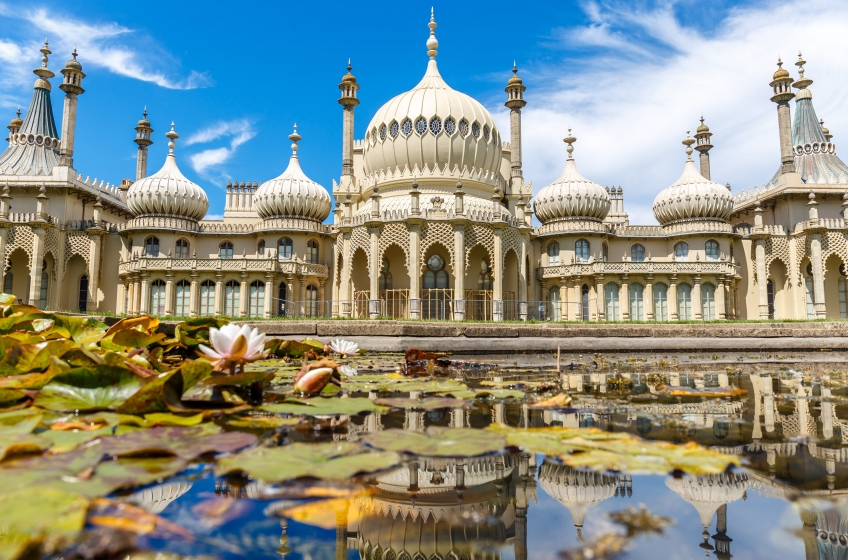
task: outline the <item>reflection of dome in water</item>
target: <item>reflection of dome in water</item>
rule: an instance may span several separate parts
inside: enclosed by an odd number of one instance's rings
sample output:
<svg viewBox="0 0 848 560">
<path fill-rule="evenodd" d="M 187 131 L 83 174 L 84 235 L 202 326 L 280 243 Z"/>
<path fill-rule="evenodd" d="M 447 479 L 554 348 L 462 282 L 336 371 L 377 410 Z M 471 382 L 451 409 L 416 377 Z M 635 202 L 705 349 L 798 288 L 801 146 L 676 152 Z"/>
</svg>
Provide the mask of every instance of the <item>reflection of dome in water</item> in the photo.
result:
<svg viewBox="0 0 848 560">
<path fill-rule="evenodd" d="M 581 528 L 589 508 L 615 495 L 618 488 L 618 481 L 616 477 L 608 474 L 581 471 L 568 466 L 555 464 L 546 459 L 541 466 L 539 476 L 539 482 L 545 492 L 562 504 L 568 509 L 573 519 L 575 527 Z"/>
<path fill-rule="evenodd" d="M 421 458 L 418 462 L 417 485 L 419 493 L 435 493 L 451 491 L 457 486 L 457 460 L 448 458 Z M 465 459 L 463 476 L 464 480 L 462 486 L 471 487 L 482 485 L 509 476 L 512 472 L 514 459 L 510 456 L 497 456 L 493 457 L 477 457 Z M 395 470 L 377 477 L 378 486 L 381 490 L 389 492 L 406 492 L 411 484 L 412 474 L 408 468 Z"/>
<path fill-rule="evenodd" d="M 833 508 L 817 513 L 815 522 L 819 551 L 822 558 L 848 558 L 848 503 L 843 501 Z"/>
<path fill-rule="evenodd" d="M 698 476 L 687 476 L 679 478 L 669 477 L 666 481 L 666 485 L 686 501 L 692 504 L 698 512 L 702 526 L 707 527 L 711 525 L 713 514 L 721 505 L 728 504 L 743 497 L 748 486 L 748 477 L 744 472 L 739 473 Z"/>
<path fill-rule="evenodd" d="M 159 514 L 171 503 L 184 494 L 192 487 L 192 484 L 187 482 L 177 482 L 157 485 L 140 491 L 133 494 L 126 498 L 126 501 L 139 506 L 151 514 Z"/>
</svg>

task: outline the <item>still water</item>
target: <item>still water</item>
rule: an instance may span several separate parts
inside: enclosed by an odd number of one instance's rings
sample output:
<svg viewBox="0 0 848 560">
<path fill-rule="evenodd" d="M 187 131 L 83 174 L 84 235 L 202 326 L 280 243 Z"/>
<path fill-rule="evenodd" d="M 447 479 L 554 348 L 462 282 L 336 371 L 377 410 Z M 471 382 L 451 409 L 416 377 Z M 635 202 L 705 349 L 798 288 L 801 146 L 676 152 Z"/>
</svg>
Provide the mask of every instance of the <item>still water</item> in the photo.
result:
<svg viewBox="0 0 848 560">
<path fill-rule="evenodd" d="M 309 483 L 298 483 L 296 493 L 242 477 L 215 478 L 209 464 L 200 464 L 175 478 L 121 497 L 188 530 L 190 537 L 166 533 L 140 537 L 139 548 L 185 555 L 241 558 L 417 560 L 480 559 L 539 559 L 570 558 L 848 558 L 848 401 L 846 356 L 834 352 L 786 355 L 753 354 L 641 355 L 564 355 L 557 373 L 553 356 L 489 356 L 482 360 L 491 368 L 465 368 L 460 374 L 470 388 L 483 379 L 553 381 L 574 397 L 569 409 L 533 410 L 517 399 L 479 401 L 467 410 L 398 411 L 336 419 L 337 428 L 309 431 L 255 432 L 280 442 L 358 440 L 364 433 L 391 428 L 418 429 L 434 425 L 483 428 L 494 421 L 517 427 L 565 426 L 590 427 L 676 443 L 692 442 L 740 457 L 745 468 L 719 475 L 696 477 L 644 476 L 580 471 L 543 456 L 520 453 L 469 458 L 412 458 L 402 467 L 355 483 L 362 493 L 330 502 L 307 520 L 288 519 L 284 511 L 301 502 Z M 622 540 L 628 529 L 609 515 L 644 505 L 653 514 L 667 518 L 660 532 L 636 533 Z M 740 387 L 745 395 L 730 398 L 674 397 L 655 393 L 659 384 L 698 388 Z M 393 371 L 403 356 L 384 354 L 355 363 L 361 372 Z M 612 551 L 602 545 L 608 536 L 620 536 Z"/>
</svg>

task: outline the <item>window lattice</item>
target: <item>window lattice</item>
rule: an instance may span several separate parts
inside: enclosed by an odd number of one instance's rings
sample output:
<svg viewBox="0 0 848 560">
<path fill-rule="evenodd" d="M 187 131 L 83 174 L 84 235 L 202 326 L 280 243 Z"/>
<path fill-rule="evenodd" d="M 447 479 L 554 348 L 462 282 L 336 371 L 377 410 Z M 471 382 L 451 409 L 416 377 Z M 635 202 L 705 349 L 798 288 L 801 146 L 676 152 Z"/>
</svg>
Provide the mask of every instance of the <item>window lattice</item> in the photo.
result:
<svg viewBox="0 0 848 560">
<path fill-rule="evenodd" d="M 447 118 L 444 123 L 444 127 L 445 131 L 448 135 L 453 135 L 456 130 L 456 124 L 453 118 Z"/>
<path fill-rule="evenodd" d="M 418 134 L 422 135 L 426 132 L 427 128 L 427 120 L 422 117 L 420 117 L 416 122 L 416 130 Z"/>
<path fill-rule="evenodd" d="M 402 132 L 404 136 L 408 136 L 411 134 L 412 130 L 412 121 L 408 119 L 407 119 L 403 122 L 402 127 Z"/>
<path fill-rule="evenodd" d="M 488 142 L 490 138 L 490 132 L 488 126 L 484 126 L 483 129 L 483 131 L 484 139 Z"/>
<path fill-rule="evenodd" d="M 387 133 L 387 128 L 385 124 L 383 124 L 380 129 L 380 140 L 383 141 L 386 139 Z"/>
<path fill-rule="evenodd" d="M 441 132 L 442 126 L 441 120 L 437 117 L 433 117 L 430 122 L 430 130 L 434 135 L 438 135 Z"/>
<path fill-rule="evenodd" d="M 397 122 L 392 122 L 390 128 L 390 135 L 392 139 L 396 138 L 399 132 L 399 126 Z"/>
<path fill-rule="evenodd" d="M 464 119 L 462 119 L 459 123 L 459 129 L 460 135 L 465 138 L 468 134 L 468 122 Z"/>
<path fill-rule="evenodd" d="M 473 123 L 471 128 L 472 134 L 474 138 L 479 138 L 480 134 L 480 129 L 479 125 L 475 122 L 476 123 Z"/>
</svg>

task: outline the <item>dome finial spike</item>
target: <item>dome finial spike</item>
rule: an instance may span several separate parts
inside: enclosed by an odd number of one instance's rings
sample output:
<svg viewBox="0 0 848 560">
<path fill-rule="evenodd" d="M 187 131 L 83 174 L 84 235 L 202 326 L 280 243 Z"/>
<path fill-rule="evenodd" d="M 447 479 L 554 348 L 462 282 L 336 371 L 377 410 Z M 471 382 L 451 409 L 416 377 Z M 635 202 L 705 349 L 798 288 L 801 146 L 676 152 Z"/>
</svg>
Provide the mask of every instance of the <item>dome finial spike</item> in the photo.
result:
<svg viewBox="0 0 848 560">
<path fill-rule="evenodd" d="M 687 161 L 693 161 L 691 156 L 693 151 L 691 146 L 696 142 L 690 135 L 691 130 L 686 130 L 687 136 L 682 142 L 686 147 Z"/>
<path fill-rule="evenodd" d="M 291 146 L 292 152 L 292 157 L 297 157 L 297 151 L 299 147 L 297 143 L 302 139 L 302 136 L 297 133 L 297 124 L 295 122 L 294 127 L 294 130 L 292 134 L 287 137 L 293 142 Z"/>
<path fill-rule="evenodd" d="M 428 24 L 430 31 L 430 35 L 428 39 L 426 44 L 428 51 L 428 55 L 431 59 L 435 59 L 438 53 L 437 51 L 438 47 L 438 41 L 435 36 L 435 29 L 437 28 L 437 24 L 434 17 L 434 10 L 431 6 L 431 18 Z"/>
<path fill-rule="evenodd" d="M 517 65 L 515 59 L 514 62 L 512 71 L 514 75 L 517 75 Z"/>
<path fill-rule="evenodd" d="M 568 159 L 573 161 L 573 149 L 574 151 L 573 143 L 576 142 L 576 138 L 571 133 L 571 128 L 569 125 L 568 131 L 568 135 L 563 141 L 568 145 L 567 149 L 568 153 Z"/>
<path fill-rule="evenodd" d="M 349 57 L 347 67 L 348 74 L 350 74 L 352 70 L 351 60 Z"/>
<path fill-rule="evenodd" d="M 172 120 L 171 126 L 171 130 L 164 135 L 169 139 L 168 147 L 169 149 L 169 154 L 174 155 L 175 141 L 178 137 L 179 139 L 179 134 L 175 132 L 174 127 L 176 126 Z"/>
</svg>

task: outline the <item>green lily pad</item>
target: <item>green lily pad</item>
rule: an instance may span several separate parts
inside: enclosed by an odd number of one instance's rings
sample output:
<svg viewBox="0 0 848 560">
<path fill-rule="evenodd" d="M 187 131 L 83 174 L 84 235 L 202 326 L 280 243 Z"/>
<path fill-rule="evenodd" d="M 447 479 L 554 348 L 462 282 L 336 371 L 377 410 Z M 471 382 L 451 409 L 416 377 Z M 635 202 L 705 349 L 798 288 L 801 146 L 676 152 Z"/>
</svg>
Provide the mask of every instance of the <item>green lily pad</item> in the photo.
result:
<svg viewBox="0 0 848 560">
<path fill-rule="evenodd" d="M 353 398 L 316 397 L 307 399 L 288 399 L 280 403 L 265 404 L 259 407 L 263 411 L 279 414 L 283 413 L 315 416 L 352 415 L 364 412 L 372 412 L 383 413 L 389 411 L 388 407 L 381 406 L 366 398 Z"/>
<path fill-rule="evenodd" d="M 94 366 L 74 369 L 59 374 L 40 390 L 34 402 L 35 406 L 56 411 L 94 410 L 115 409 L 142 387 L 143 380 L 125 368 L 109 366 Z"/>
<path fill-rule="evenodd" d="M 259 371 L 252 371 L 234 375 L 216 375 L 207 377 L 200 382 L 201 385 L 210 386 L 248 386 L 255 382 L 263 382 L 273 377 L 274 373 Z"/>
<path fill-rule="evenodd" d="M 287 356 L 293 358 L 301 358 L 306 352 L 318 350 L 315 346 L 308 344 L 291 340 L 283 340 L 278 345 L 274 344 L 270 349 L 272 353 L 278 356 Z"/>
<path fill-rule="evenodd" d="M 247 416 L 245 417 L 238 417 L 227 420 L 227 425 L 238 428 L 257 429 L 273 429 L 286 426 L 294 426 L 300 423 L 301 419 L 296 417 L 288 418 L 282 418 L 275 416 Z"/>
<path fill-rule="evenodd" d="M 105 427 L 99 429 L 87 431 L 83 430 L 71 430 L 67 431 L 49 430 L 40 433 L 39 437 L 44 439 L 50 442 L 50 451 L 54 453 L 65 453 L 75 449 L 84 444 L 103 436 L 109 436 L 112 432 L 112 427 Z"/>
<path fill-rule="evenodd" d="M 359 376 L 343 383 L 342 387 L 352 392 L 368 392 L 372 391 L 391 392 L 409 392 L 414 391 L 428 393 L 449 393 L 453 391 L 462 391 L 468 388 L 464 383 L 453 379 L 429 378 L 408 378 L 389 376 L 383 381 L 379 382 L 362 381 Z"/>
<path fill-rule="evenodd" d="M 468 405 L 468 401 L 457 398 L 434 397 L 432 398 L 416 399 L 396 397 L 394 398 L 379 398 L 374 401 L 377 404 L 397 408 L 419 410 L 434 410 L 450 408 L 462 408 Z"/>
<path fill-rule="evenodd" d="M 49 539 L 58 544 L 66 544 L 78 536 L 83 528 L 89 503 L 88 499 L 78 494 L 54 489 L 34 487 L 3 494 L 0 494 L 0 523 L 6 535 L 27 539 Z"/>
<path fill-rule="evenodd" d="M 0 430 L 0 462 L 13 455 L 32 453 L 39 453 L 49 448 L 51 444 L 50 440 L 34 434 L 6 433 Z"/>
<path fill-rule="evenodd" d="M 180 367 L 152 378 L 139 390 L 129 398 L 118 408 L 118 412 L 126 414 L 140 414 L 181 410 L 185 408 L 181 401 L 183 394 L 202 380 L 211 375 L 213 369 L 210 363 L 204 360 L 185 361 Z"/>
<path fill-rule="evenodd" d="M 134 430 L 128 433 L 112 437 L 104 437 L 101 441 L 107 454 L 115 456 L 172 455 L 188 460 L 213 452 L 219 453 L 235 451 L 254 444 L 257 440 L 255 435 L 236 431 L 219 433 L 211 433 L 206 429 L 198 427 L 193 428 L 179 427 L 157 427 L 143 430 Z"/>
<path fill-rule="evenodd" d="M 363 442 L 375 448 L 394 451 L 401 451 L 421 456 L 448 457 L 472 457 L 501 451 L 506 447 L 507 441 L 502 435 L 469 428 L 451 428 L 431 426 L 424 433 L 399 429 L 392 429 L 365 434 L 362 438 Z"/>
<path fill-rule="evenodd" d="M 392 451 L 368 452 L 366 448 L 358 444 L 349 442 L 329 442 L 327 443 L 293 443 L 283 447 L 268 448 L 264 447 L 254 448 L 235 455 L 227 456 L 219 460 L 215 472 L 219 476 L 235 472 L 243 472 L 269 483 L 276 483 L 305 477 L 332 480 L 346 480 L 357 475 L 382 471 L 400 464 L 403 459 L 400 455 Z"/>
</svg>

